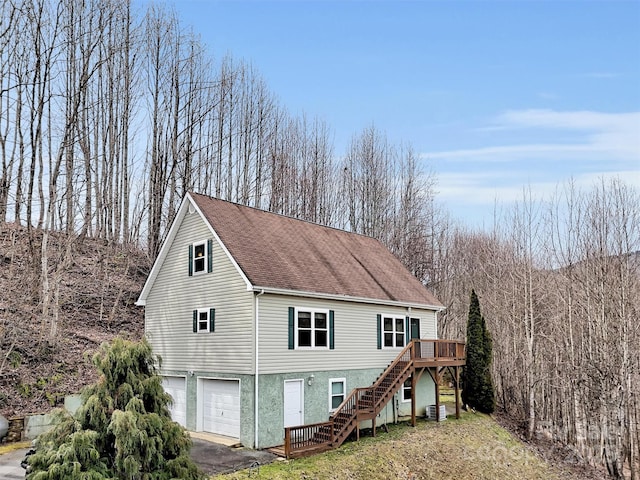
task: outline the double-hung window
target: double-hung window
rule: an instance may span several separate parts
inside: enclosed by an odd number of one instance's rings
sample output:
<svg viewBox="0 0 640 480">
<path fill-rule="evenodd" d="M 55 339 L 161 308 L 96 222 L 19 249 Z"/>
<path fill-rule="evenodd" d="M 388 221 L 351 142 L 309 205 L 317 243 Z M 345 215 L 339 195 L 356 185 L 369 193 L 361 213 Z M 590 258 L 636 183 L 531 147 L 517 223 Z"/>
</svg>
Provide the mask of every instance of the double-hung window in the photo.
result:
<svg viewBox="0 0 640 480">
<path fill-rule="evenodd" d="M 204 272 L 206 268 L 206 258 L 207 260 L 206 251 L 206 242 L 201 242 L 193 245 L 194 254 L 193 261 L 193 272 L 196 273 Z"/>
<path fill-rule="evenodd" d="M 212 272 L 212 241 L 211 239 L 194 243 L 189 245 L 189 276 Z"/>
<path fill-rule="evenodd" d="M 329 411 L 332 412 L 344 401 L 346 392 L 346 378 L 333 378 L 329 380 Z"/>
<path fill-rule="evenodd" d="M 215 330 L 215 308 L 208 308 L 206 309 L 201 309 L 193 310 L 193 333 L 213 333 Z"/>
<path fill-rule="evenodd" d="M 333 310 L 318 309 L 298 307 L 289 307 L 289 349 L 334 349 L 334 314 Z"/>
<path fill-rule="evenodd" d="M 386 348 L 401 347 L 405 347 L 405 321 L 404 317 L 395 317 L 383 316 L 382 320 L 383 336 L 383 346 Z"/>
<path fill-rule="evenodd" d="M 329 311 L 307 310 L 297 309 L 297 327 L 296 331 L 297 337 L 297 348 L 328 348 L 328 333 L 329 329 L 328 321 Z"/>
</svg>

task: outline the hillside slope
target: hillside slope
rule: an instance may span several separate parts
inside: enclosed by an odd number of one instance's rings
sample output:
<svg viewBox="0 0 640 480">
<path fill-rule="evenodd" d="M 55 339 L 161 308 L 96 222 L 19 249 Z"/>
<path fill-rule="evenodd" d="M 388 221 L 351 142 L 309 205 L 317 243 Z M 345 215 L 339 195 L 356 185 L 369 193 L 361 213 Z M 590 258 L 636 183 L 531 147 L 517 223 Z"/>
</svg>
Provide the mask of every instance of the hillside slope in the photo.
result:
<svg viewBox="0 0 640 480">
<path fill-rule="evenodd" d="M 120 245 L 115 245 L 99 240 L 78 237 L 70 239 L 62 235 L 51 234 L 48 239 L 48 267 L 52 309 L 46 318 L 43 314 L 41 251 L 42 247 L 42 232 L 32 232 L 31 241 L 25 228 L 12 224 L 0 225 L 0 347 L 0 412 L 7 418 L 32 413 L 44 412 L 62 403 L 65 394 L 79 392 L 84 386 L 96 380 L 91 363 L 91 356 L 100 344 L 119 335 L 132 339 L 140 339 L 143 333 L 143 309 L 134 305 L 146 278 L 150 263 L 144 252 Z M 51 320 L 56 320 L 57 332 L 51 337 Z"/>
<path fill-rule="evenodd" d="M 459 420 L 451 418 L 439 423 L 420 419 L 414 429 L 406 423 L 389 426 L 388 433 L 380 429 L 375 438 L 365 433 L 359 440 L 345 443 L 338 449 L 306 458 L 274 463 L 259 468 L 258 477 L 279 480 L 309 479 L 326 480 L 360 479 L 373 480 L 403 479 L 414 480 L 451 480 L 466 479 L 483 480 L 506 479 L 519 480 L 593 480 L 606 478 L 606 473 L 602 470 L 580 464 L 572 451 L 561 445 L 550 443 L 539 445 L 526 444 L 499 424 L 494 416 L 464 412 Z M 245 470 L 213 477 L 217 480 L 239 480 L 252 476 L 254 472 Z"/>
</svg>

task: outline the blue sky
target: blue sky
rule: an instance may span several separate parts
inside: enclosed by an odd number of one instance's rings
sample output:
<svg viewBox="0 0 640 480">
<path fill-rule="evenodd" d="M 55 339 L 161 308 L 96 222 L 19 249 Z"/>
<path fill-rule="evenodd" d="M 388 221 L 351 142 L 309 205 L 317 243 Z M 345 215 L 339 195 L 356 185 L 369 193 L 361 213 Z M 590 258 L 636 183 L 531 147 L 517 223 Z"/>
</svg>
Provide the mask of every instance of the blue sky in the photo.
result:
<svg viewBox="0 0 640 480">
<path fill-rule="evenodd" d="M 334 129 L 336 153 L 341 156 L 352 136 L 372 124 L 385 132 L 392 143 L 408 142 L 438 177 L 438 198 L 454 216 L 471 225 L 489 223 L 496 203 L 505 204 L 522 197 L 522 188 L 528 185 L 539 198 L 550 194 L 558 184 L 573 178 L 578 185 L 590 186 L 597 178 L 619 175 L 640 188 L 640 1 L 381 1 L 257 1 L 174 0 L 166 3 L 174 7 L 185 27 L 191 26 L 218 59 L 228 52 L 255 65 L 271 89 L 292 113 L 303 113 L 323 119 Z"/>
</svg>

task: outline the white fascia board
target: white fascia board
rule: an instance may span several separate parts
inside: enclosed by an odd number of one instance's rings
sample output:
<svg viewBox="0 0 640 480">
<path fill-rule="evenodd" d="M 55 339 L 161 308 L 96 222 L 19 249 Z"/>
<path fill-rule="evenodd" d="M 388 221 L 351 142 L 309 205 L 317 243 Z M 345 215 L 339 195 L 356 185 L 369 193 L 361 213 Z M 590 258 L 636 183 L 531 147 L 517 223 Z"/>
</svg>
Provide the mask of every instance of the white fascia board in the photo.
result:
<svg viewBox="0 0 640 480">
<path fill-rule="evenodd" d="M 135 304 L 139 306 L 145 306 L 147 297 L 152 286 L 158 274 L 160 267 L 167 255 L 171 245 L 177 233 L 177 231 L 189 207 L 189 204 L 195 204 L 188 194 L 186 195 L 175 217 L 167 235 L 156 258 L 139 297 Z"/>
<path fill-rule="evenodd" d="M 380 305 L 406 308 L 408 307 L 436 311 L 441 311 L 445 307 L 433 305 L 386 300 L 361 297 L 356 297 L 345 295 L 331 294 L 314 292 L 283 289 L 268 287 L 254 286 L 253 290 L 258 292 L 262 291 L 269 294 L 303 297 L 328 300 L 346 301 L 350 302 Z"/>
<path fill-rule="evenodd" d="M 245 283 L 247 291 L 251 291 L 255 289 L 248 278 L 235 259 L 230 253 L 226 246 L 222 241 L 212 226 L 208 221 L 205 216 L 199 208 L 195 201 L 192 200 L 189 194 L 186 195 L 191 201 L 193 206 L 207 226 L 229 260 L 233 265 Z"/>
</svg>

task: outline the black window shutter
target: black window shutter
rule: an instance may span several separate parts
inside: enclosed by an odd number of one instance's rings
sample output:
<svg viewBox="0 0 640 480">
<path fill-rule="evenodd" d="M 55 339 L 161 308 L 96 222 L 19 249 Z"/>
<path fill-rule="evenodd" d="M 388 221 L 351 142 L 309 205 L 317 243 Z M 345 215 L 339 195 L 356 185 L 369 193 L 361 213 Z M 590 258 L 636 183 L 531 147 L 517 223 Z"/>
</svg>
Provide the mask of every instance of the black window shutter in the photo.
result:
<svg viewBox="0 0 640 480">
<path fill-rule="evenodd" d="M 382 317 L 379 313 L 377 316 L 377 348 L 380 349 L 382 348 Z"/>
<path fill-rule="evenodd" d="M 334 339 L 334 311 L 330 309 L 329 314 L 329 346 L 330 350 L 335 348 Z"/>
<path fill-rule="evenodd" d="M 198 312 L 197 310 L 193 310 L 193 332 L 196 333 L 197 333 L 198 314 Z"/>
<path fill-rule="evenodd" d="M 410 321 L 409 316 L 406 316 L 405 319 L 405 340 L 406 340 L 405 344 L 407 345 L 409 344 L 411 340 L 410 335 Z"/>
<path fill-rule="evenodd" d="M 212 254 L 213 246 L 213 242 L 210 238 L 207 242 L 207 257 L 208 263 L 207 268 L 208 273 L 212 272 L 213 261 Z"/>
<path fill-rule="evenodd" d="M 209 330 L 211 333 L 215 331 L 215 309 L 213 308 L 212 307 L 209 311 Z"/>
<path fill-rule="evenodd" d="M 189 248 L 189 258 L 188 275 L 191 276 L 193 275 L 193 246 L 191 243 L 188 248 Z"/>
<path fill-rule="evenodd" d="M 289 307 L 288 312 L 288 349 L 294 349 L 295 347 L 294 342 L 295 338 L 294 331 L 295 311 L 294 307 Z"/>
</svg>

